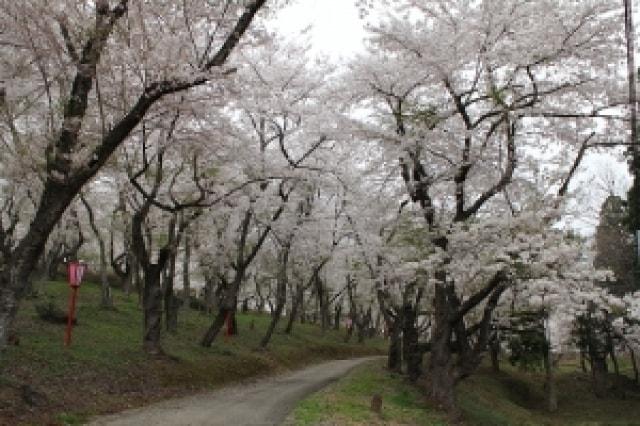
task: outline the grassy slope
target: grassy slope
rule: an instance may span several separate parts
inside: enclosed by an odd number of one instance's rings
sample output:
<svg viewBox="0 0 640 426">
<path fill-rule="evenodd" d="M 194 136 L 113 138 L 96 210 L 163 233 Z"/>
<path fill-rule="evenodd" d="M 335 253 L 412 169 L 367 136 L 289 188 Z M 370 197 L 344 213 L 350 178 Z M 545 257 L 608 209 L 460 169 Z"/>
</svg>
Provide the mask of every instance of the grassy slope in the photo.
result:
<svg viewBox="0 0 640 426">
<path fill-rule="evenodd" d="M 24 302 L 17 320 L 21 344 L 0 355 L 0 424 L 75 423 L 91 415 L 124 409 L 162 398 L 215 387 L 226 383 L 281 371 L 324 359 L 381 353 L 385 344 L 374 340 L 365 345 L 345 344 L 341 333 L 331 332 L 323 334 L 317 326 L 296 324 L 293 336 L 275 332 L 268 352 L 255 349 L 269 322 L 269 316 L 252 314 L 238 316 L 240 335 L 225 342 L 222 338 L 209 349 L 201 348 L 197 343 L 211 320 L 210 316 L 194 311 L 182 311 L 179 320 L 179 335 L 164 335 L 164 347 L 173 360 L 148 360 L 141 350 L 141 328 L 142 316 L 135 297 L 128 298 L 117 290 L 114 295 L 117 311 L 98 310 L 99 292 L 96 286 L 88 284 L 81 287 L 77 312 L 78 326 L 74 329 L 72 346 L 66 349 L 62 345 L 64 326 L 45 323 L 36 318 L 34 304 L 51 299 L 66 310 L 68 289 L 63 283 L 47 283 L 40 286 L 38 299 Z M 21 388 L 25 384 L 47 397 L 35 407 L 25 404 Z"/>
<path fill-rule="evenodd" d="M 356 368 L 347 377 L 304 400 L 295 410 L 289 418 L 288 423 L 298 425 L 315 425 L 319 424 L 336 425 L 442 425 L 446 424 L 443 414 L 427 408 L 418 389 L 407 383 L 405 379 L 396 374 L 390 373 L 384 369 L 383 362 L 375 361 Z M 371 401 L 374 394 L 382 395 L 382 415 L 375 413 L 370 410 Z"/>
<path fill-rule="evenodd" d="M 505 365 L 501 373 L 495 374 L 485 367 L 458 386 L 458 401 L 464 417 L 463 424 L 488 426 L 513 425 L 640 425 L 640 391 L 627 383 L 624 395 L 620 393 L 607 399 L 596 399 L 591 391 L 589 377 L 577 371 L 577 365 L 564 363 L 558 376 L 559 406 L 558 413 L 550 414 L 546 412 L 544 401 L 543 375 L 539 373 L 525 373 Z M 449 417 L 435 409 L 430 409 L 418 390 L 402 378 L 387 372 L 379 362 L 365 365 L 355 370 L 346 378 L 302 402 L 288 419 L 292 425 L 446 425 Z M 383 413 L 382 418 L 369 410 L 372 396 L 377 393 L 383 395 Z"/>
<path fill-rule="evenodd" d="M 578 371 L 576 364 L 563 364 L 557 379 L 559 410 L 552 414 L 545 411 L 544 394 L 544 381 L 541 373 L 527 373 L 504 366 L 502 373 L 496 374 L 484 369 L 460 384 L 458 391 L 458 401 L 469 423 L 475 425 L 520 425 L 524 424 L 549 425 L 640 425 L 640 390 L 627 381 L 619 384 L 619 389 L 608 398 L 600 399 L 596 398 L 591 390 L 590 376 Z"/>
</svg>

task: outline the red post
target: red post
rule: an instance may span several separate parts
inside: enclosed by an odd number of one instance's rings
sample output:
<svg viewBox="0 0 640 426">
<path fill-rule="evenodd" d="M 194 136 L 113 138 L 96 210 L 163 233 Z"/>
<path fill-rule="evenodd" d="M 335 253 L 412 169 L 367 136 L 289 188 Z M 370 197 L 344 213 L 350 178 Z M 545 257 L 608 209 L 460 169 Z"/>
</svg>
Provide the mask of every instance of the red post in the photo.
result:
<svg viewBox="0 0 640 426">
<path fill-rule="evenodd" d="M 73 323 L 75 316 L 76 303 L 78 290 L 85 270 L 85 265 L 77 262 L 70 262 L 68 265 L 68 275 L 69 285 L 71 289 L 69 304 L 67 325 L 65 333 L 64 344 L 68 347 L 71 343 Z"/>
<path fill-rule="evenodd" d="M 72 330 L 73 326 L 73 322 L 75 315 L 75 311 L 77 296 L 78 286 L 72 286 L 71 289 L 72 291 L 70 295 L 67 326 L 65 334 L 65 346 L 69 346 L 71 343 Z"/>
</svg>

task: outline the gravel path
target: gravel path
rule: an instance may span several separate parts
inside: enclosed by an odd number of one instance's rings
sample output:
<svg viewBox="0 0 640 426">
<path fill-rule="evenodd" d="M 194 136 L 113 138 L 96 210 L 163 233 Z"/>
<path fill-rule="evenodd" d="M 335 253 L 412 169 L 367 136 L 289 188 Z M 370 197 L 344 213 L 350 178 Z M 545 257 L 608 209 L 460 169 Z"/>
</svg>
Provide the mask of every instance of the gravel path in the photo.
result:
<svg viewBox="0 0 640 426">
<path fill-rule="evenodd" d="M 288 374 L 261 380 L 252 384 L 238 385 L 190 397 L 165 401 L 138 409 L 130 410 L 118 414 L 95 419 L 90 425 L 99 426 L 163 426 L 227 425 L 231 426 L 260 425 L 280 425 L 299 401 L 308 395 L 317 391 L 343 376 L 355 366 L 376 358 L 359 358 L 359 359 L 331 361 Z"/>
</svg>

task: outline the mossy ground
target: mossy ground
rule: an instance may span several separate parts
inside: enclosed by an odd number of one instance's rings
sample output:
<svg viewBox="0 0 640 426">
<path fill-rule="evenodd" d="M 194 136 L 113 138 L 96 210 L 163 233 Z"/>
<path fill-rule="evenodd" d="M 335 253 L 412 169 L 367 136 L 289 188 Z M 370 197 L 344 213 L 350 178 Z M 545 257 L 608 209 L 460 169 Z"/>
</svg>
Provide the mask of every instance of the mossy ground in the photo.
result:
<svg viewBox="0 0 640 426">
<path fill-rule="evenodd" d="M 184 308 L 179 314 L 179 333 L 163 335 L 163 347 L 170 357 L 166 359 L 149 359 L 141 350 L 142 314 L 135 295 L 127 296 L 118 290 L 114 291 L 115 310 L 99 309 L 99 288 L 92 284 L 84 284 L 79 293 L 77 314 L 78 324 L 73 331 L 73 343 L 68 349 L 63 346 L 64 325 L 51 324 L 38 319 L 34 305 L 50 301 L 66 310 L 69 289 L 64 283 L 48 282 L 37 285 L 38 297 L 23 302 L 17 322 L 21 342 L 0 355 L 0 424 L 78 424 L 93 415 L 121 410 L 164 398 L 210 389 L 229 383 L 283 371 L 326 359 L 351 357 L 384 353 L 384 341 L 371 339 L 363 345 L 344 342 L 344 332 L 322 332 L 318 326 L 307 324 L 296 324 L 291 337 L 279 331 L 274 334 L 268 351 L 257 350 L 258 344 L 267 327 L 270 316 L 252 313 L 237 315 L 239 335 L 228 339 L 219 338 L 212 348 L 203 348 L 197 343 L 212 320 L 212 316 Z M 26 386 L 35 393 L 36 405 L 28 403 L 24 394 Z"/>
</svg>

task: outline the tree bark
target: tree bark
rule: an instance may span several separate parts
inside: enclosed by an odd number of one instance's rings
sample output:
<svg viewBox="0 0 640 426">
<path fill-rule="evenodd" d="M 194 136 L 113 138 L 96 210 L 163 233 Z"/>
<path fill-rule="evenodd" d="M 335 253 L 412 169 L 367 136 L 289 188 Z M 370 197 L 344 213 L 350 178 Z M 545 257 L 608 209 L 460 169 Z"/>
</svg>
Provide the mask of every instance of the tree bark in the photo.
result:
<svg viewBox="0 0 640 426">
<path fill-rule="evenodd" d="M 164 353 L 160 343 L 162 323 L 162 300 L 163 296 L 161 286 L 161 273 L 162 269 L 161 265 L 153 264 L 145 269 L 143 300 L 144 332 L 143 330 L 143 348 L 146 353 L 150 355 L 161 355 Z"/>
<path fill-rule="evenodd" d="M 402 348 L 401 333 L 402 331 L 399 319 L 396 319 L 388 323 L 389 343 L 387 366 L 387 368 L 391 371 L 400 373 L 402 365 Z"/>
<path fill-rule="evenodd" d="M 334 320 L 334 330 L 338 331 L 340 327 L 341 316 L 342 308 L 342 300 L 339 300 L 334 307 L 334 315 L 335 313 Z"/>
<path fill-rule="evenodd" d="M 272 319 L 265 335 L 260 343 L 261 348 L 266 348 L 279 321 L 286 302 L 288 282 L 288 264 L 291 245 L 291 241 L 293 238 L 293 234 L 290 234 L 288 239 L 281 249 L 279 266 L 279 270 L 277 282 L 276 297 L 276 307 L 275 311 L 272 315 Z"/>
<path fill-rule="evenodd" d="M 605 398 L 607 395 L 608 388 L 606 357 L 602 356 L 596 356 L 591 358 L 591 364 L 593 383 L 593 390 L 596 397 L 601 398 Z"/>
<path fill-rule="evenodd" d="M 180 242 L 176 240 L 176 219 L 174 214 L 169 223 L 168 232 L 169 240 L 172 241 L 167 265 L 165 269 L 164 286 L 164 298 L 165 326 L 167 331 L 176 333 L 178 326 L 178 310 L 179 306 L 177 297 L 174 288 L 177 252 L 177 246 Z"/>
<path fill-rule="evenodd" d="M 490 348 L 490 353 L 492 369 L 493 372 L 496 373 L 500 372 L 499 353 L 500 355 L 500 342 L 499 337 L 496 330 L 493 337 L 491 341 Z"/>
<path fill-rule="evenodd" d="M 191 248 L 191 237 L 190 232 L 186 232 L 184 239 L 184 252 L 182 268 L 183 297 L 183 306 L 188 310 L 190 306 L 191 291 L 190 278 Z"/>
<path fill-rule="evenodd" d="M 416 311 L 417 307 L 409 303 L 405 303 L 403 307 L 402 321 L 403 325 L 403 357 L 406 361 L 408 378 L 412 382 L 416 382 L 420 376 L 422 371 L 422 357 L 423 355 L 419 347 L 418 340 L 419 334 L 416 325 Z"/>
<path fill-rule="evenodd" d="M 292 297 L 292 301 L 291 310 L 285 330 L 285 334 L 291 334 L 296 317 L 298 317 L 299 312 L 302 301 L 304 288 L 299 282 L 296 286 L 296 290 Z"/>
<path fill-rule="evenodd" d="M 436 284 L 435 288 L 434 319 L 433 330 L 431 339 L 430 356 L 428 367 L 428 377 L 426 382 L 427 392 L 429 396 L 447 410 L 451 411 L 456 409 L 455 393 L 454 388 L 457 380 L 454 367 L 454 360 L 450 344 L 453 332 L 450 322 L 451 313 L 451 305 L 447 299 L 447 291 L 444 279 L 440 279 L 440 283 Z"/>
</svg>

